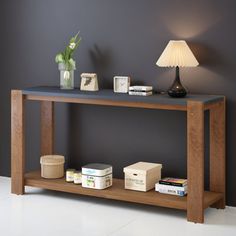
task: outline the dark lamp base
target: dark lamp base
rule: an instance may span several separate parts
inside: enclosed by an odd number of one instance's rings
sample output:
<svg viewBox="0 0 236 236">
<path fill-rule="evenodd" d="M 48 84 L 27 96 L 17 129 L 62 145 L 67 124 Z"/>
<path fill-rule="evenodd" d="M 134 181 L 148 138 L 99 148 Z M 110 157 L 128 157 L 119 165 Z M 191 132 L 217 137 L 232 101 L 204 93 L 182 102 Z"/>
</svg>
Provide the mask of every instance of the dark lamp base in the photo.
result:
<svg viewBox="0 0 236 236">
<path fill-rule="evenodd" d="M 187 95 L 187 91 L 181 83 L 179 75 L 179 67 L 176 67 L 176 76 L 174 81 L 172 85 L 168 91 L 167 91 L 169 96 L 176 98 L 181 98 L 186 96 Z"/>
<path fill-rule="evenodd" d="M 185 97 L 187 94 L 187 92 L 184 87 L 180 88 L 181 87 L 175 88 L 177 87 L 171 87 L 168 91 L 168 95 L 172 97 L 177 98 Z"/>
</svg>

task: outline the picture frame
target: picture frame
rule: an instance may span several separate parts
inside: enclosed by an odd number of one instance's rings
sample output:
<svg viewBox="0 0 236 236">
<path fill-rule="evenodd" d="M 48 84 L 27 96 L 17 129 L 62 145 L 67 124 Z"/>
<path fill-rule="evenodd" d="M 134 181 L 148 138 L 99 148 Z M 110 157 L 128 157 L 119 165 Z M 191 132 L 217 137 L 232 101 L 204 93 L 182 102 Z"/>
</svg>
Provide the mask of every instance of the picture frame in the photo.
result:
<svg viewBox="0 0 236 236">
<path fill-rule="evenodd" d="M 98 83 L 97 74 L 95 73 L 82 73 L 81 76 L 80 90 L 85 91 L 97 91 L 99 90 Z"/>
</svg>

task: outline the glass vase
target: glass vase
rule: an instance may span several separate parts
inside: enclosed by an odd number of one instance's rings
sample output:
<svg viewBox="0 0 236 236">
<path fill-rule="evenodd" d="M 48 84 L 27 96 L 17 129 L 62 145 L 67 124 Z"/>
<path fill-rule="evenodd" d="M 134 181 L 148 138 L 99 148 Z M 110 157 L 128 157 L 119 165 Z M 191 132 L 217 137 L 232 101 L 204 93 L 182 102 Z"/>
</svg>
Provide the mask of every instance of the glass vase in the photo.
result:
<svg viewBox="0 0 236 236">
<path fill-rule="evenodd" d="M 61 63 L 59 64 L 60 78 L 60 88 L 63 89 L 74 89 L 74 73 L 75 67 L 72 67 L 68 68 L 65 64 Z"/>
</svg>

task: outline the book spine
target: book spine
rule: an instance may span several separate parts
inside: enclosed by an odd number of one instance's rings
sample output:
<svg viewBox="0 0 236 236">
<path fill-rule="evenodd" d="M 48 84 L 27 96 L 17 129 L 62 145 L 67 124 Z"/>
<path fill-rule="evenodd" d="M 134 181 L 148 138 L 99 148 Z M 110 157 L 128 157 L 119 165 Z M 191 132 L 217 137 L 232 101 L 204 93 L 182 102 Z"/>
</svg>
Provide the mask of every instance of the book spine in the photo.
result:
<svg viewBox="0 0 236 236">
<path fill-rule="evenodd" d="M 174 195 L 179 196 L 185 196 L 186 193 L 184 191 L 174 190 L 162 189 L 161 188 L 158 192 L 166 194 Z"/>
<path fill-rule="evenodd" d="M 168 185 L 157 184 L 156 183 L 155 190 L 161 193 L 174 194 L 172 195 L 184 196 L 187 192 L 187 186 L 183 187 L 172 186 Z"/>
<path fill-rule="evenodd" d="M 165 189 L 178 190 L 183 191 L 187 191 L 187 186 L 182 187 L 167 185 L 165 185 L 157 183 L 156 186 L 158 188 Z"/>
<path fill-rule="evenodd" d="M 137 91 L 144 92 L 148 92 L 153 90 L 153 87 L 151 86 L 130 86 L 129 89 L 131 91 Z"/>
<path fill-rule="evenodd" d="M 129 91 L 129 95 L 133 95 L 146 96 L 152 95 L 152 92 L 143 92 L 133 91 Z"/>
<path fill-rule="evenodd" d="M 187 185 L 187 183 L 183 184 L 179 183 L 169 182 L 160 180 L 159 183 L 159 184 L 168 185 L 172 186 L 183 187 Z"/>
</svg>

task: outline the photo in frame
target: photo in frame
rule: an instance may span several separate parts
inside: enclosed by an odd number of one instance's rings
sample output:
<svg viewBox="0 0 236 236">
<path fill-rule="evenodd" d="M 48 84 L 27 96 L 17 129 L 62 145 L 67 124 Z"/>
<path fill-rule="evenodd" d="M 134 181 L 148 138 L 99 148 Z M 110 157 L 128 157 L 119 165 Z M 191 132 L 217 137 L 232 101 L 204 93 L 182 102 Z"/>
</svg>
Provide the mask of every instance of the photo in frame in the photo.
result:
<svg viewBox="0 0 236 236">
<path fill-rule="evenodd" d="M 97 74 L 95 73 L 82 73 L 81 75 L 81 79 L 80 90 L 87 91 L 97 91 L 99 90 L 98 83 Z"/>
</svg>

